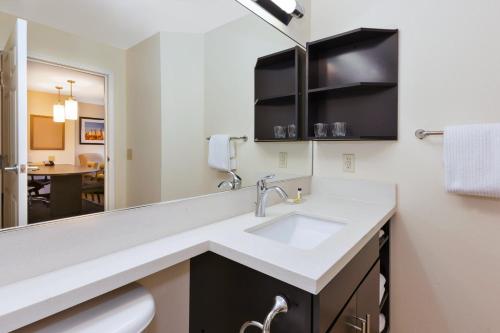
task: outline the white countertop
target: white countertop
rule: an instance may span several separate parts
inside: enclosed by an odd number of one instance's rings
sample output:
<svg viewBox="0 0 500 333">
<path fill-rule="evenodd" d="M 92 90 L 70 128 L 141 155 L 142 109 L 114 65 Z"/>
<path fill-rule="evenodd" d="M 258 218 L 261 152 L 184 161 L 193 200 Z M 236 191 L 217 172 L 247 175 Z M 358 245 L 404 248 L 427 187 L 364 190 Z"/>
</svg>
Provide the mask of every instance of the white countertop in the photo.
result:
<svg viewBox="0 0 500 333">
<path fill-rule="evenodd" d="M 299 205 L 281 204 L 267 208 L 267 218 L 256 218 L 253 213 L 246 214 L 177 234 L 95 259 L 1 287 L 0 294 L 0 332 L 17 328 L 65 309 L 208 251 L 213 252 L 314 294 L 319 293 L 326 285 L 367 243 L 389 219 L 396 211 L 395 187 L 392 185 L 381 200 L 380 193 L 372 192 L 373 198 L 369 195 L 342 197 L 335 193 L 320 192 L 321 185 Z M 345 227 L 314 249 L 306 250 L 295 248 L 244 231 L 247 229 L 293 212 L 297 212 L 346 223 Z"/>
</svg>

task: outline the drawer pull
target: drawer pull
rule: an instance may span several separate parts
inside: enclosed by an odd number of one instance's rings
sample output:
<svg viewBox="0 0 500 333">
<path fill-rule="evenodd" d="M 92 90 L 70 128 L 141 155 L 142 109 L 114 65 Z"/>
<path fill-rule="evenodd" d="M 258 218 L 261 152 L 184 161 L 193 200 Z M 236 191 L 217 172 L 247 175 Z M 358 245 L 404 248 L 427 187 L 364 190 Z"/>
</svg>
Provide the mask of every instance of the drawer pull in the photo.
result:
<svg viewBox="0 0 500 333">
<path fill-rule="evenodd" d="M 354 329 L 359 332 L 364 333 L 366 333 L 365 330 L 364 324 L 363 327 L 360 327 L 349 322 L 346 322 L 346 325 Z"/>
<path fill-rule="evenodd" d="M 367 313 L 366 318 L 356 317 L 358 316 L 352 316 L 355 320 L 359 321 L 362 323 L 362 327 L 360 327 L 349 322 L 346 322 L 346 325 L 353 328 L 357 331 L 361 332 L 362 333 L 370 333 L 370 329 L 371 323 L 370 324 L 371 318 L 369 313 L 368 315 Z"/>
<path fill-rule="evenodd" d="M 240 333 L 244 333 L 247 328 L 251 326 L 257 327 L 262 330 L 262 333 L 270 333 L 271 326 L 272 320 L 273 322 L 274 317 L 280 313 L 286 313 L 288 310 L 288 305 L 284 297 L 280 296 L 275 296 L 275 303 L 271 311 L 267 315 L 263 325 L 261 323 L 254 321 L 249 321 L 244 323 L 240 329 Z"/>
</svg>

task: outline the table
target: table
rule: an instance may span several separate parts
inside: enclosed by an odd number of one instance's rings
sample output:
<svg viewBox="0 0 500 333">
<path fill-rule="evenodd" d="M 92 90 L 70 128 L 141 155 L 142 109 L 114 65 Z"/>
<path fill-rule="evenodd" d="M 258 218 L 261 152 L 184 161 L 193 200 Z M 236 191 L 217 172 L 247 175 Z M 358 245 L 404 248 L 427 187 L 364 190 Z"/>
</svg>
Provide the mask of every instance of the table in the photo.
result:
<svg viewBox="0 0 500 333">
<path fill-rule="evenodd" d="M 58 218 L 80 215 L 82 210 L 82 176 L 86 174 L 98 172 L 99 168 L 66 164 L 57 164 L 53 166 L 39 166 L 37 170 L 29 170 L 28 174 L 31 176 L 49 176 L 51 180 L 50 203 L 50 207 L 51 217 Z"/>
</svg>

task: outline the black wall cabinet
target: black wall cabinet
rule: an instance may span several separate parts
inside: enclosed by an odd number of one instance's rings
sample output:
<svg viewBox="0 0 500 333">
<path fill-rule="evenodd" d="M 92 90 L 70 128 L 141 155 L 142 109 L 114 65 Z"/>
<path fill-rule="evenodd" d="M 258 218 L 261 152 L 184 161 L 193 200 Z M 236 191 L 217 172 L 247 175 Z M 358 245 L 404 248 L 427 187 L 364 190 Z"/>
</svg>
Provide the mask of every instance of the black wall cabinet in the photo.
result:
<svg viewBox="0 0 500 333">
<path fill-rule="evenodd" d="M 255 131 L 254 135 L 255 141 L 296 141 L 302 138 L 303 129 L 300 127 L 304 125 L 303 116 L 305 100 L 303 92 L 305 84 L 305 51 L 298 47 L 295 47 L 284 51 L 258 58 L 255 69 Z M 293 138 L 287 137 L 283 139 L 276 139 L 274 136 L 274 126 L 287 126 L 293 123 L 297 128 L 297 136 Z"/>
<path fill-rule="evenodd" d="M 307 44 L 305 75 L 301 75 L 301 63 L 302 51 L 297 48 L 260 58 L 255 69 L 255 92 L 256 96 L 255 119 L 255 141 L 273 141 L 273 125 L 285 125 L 295 120 L 300 124 L 300 140 L 396 140 L 398 136 L 398 30 L 361 28 Z M 319 139 L 314 137 L 314 124 L 319 123 L 330 124 L 334 122 L 347 122 L 347 137 L 334 137 L 330 131 L 328 137 Z M 306 84 L 304 94 L 301 89 L 302 84 Z M 293 56 L 299 60 L 292 61 Z"/>
</svg>

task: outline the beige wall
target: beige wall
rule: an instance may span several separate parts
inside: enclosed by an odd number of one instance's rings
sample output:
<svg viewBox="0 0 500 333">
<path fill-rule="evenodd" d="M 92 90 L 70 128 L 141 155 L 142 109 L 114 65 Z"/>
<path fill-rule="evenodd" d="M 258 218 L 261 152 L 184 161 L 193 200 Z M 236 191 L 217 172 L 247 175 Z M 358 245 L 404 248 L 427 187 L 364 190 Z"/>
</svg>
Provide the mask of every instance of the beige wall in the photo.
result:
<svg viewBox="0 0 500 333">
<path fill-rule="evenodd" d="M 127 160 L 127 176 L 128 206 L 134 206 L 148 203 L 159 202 L 161 198 L 161 77 L 160 68 L 161 64 L 160 43 L 160 34 L 157 34 L 126 50 L 127 78 L 127 147 L 132 150 L 132 160 Z"/>
<path fill-rule="evenodd" d="M 66 121 L 64 125 L 65 127 L 65 150 L 33 150 L 29 149 L 28 154 L 29 161 L 34 163 L 38 162 L 47 161 L 49 156 L 55 156 L 55 164 L 79 164 L 78 155 L 84 153 L 97 153 L 104 156 L 104 146 L 100 145 L 80 145 L 79 140 L 79 125 L 78 121 Z M 41 92 L 28 91 L 28 115 L 37 115 L 52 116 L 52 106 L 57 103 L 59 95 Z M 105 113 L 103 105 L 97 105 L 79 102 L 79 116 L 103 118 Z M 30 123 L 28 123 L 28 135 L 30 135 Z M 28 140 L 30 145 L 30 136 Z"/>
<path fill-rule="evenodd" d="M 498 314 L 500 293 L 500 241 L 500 201 L 446 194 L 443 188 L 442 137 L 417 140 L 413 133 L 417 128 L 442 129 L 445 125 L 500 121 L 498 90 L 500 86 L 500 46 L 498 40 L 500 3 L 489 1 L 480 2 L 385 0 L 379 1 L 313 0 L 312 37 L 317 39 L 359 27 L 400 28 L 399 142 L 320 143 L 316 145 L 314 174 L 318 176 L 339 176 L 393 181 L 399 184 L 399 211 L 393 223 L 392 246 L 391 318 L 392 332 L 403 333 L 444 333 L 497 332 L 500 322 Z M 356 153 L 356 173 L 352 175 L 342 173 L 341 153 Z"/>
<path fill-rule="evenodd" d="M 49 156 L 54 156 L 56 164 L 74 164 L 75 158 L 75 152 L 76 134 L 75 129 L 77 126 L 75 121 L 67 121 L 64 123 L 65 129 L 65 150 L 31 150 L 30 121 L 28 121 L 28 143 L 29 147 L 28 154 L 28 161 L 32 163 L 36 163 L 49 160 Z M 33 115 L 52 116 L 52 106 L 57 103 L 59 95 L 40 92 L 28 91 L 28 115 Z"/>
<path fill-rule="evenodd" d="M 111 163 L 115 173 L 115 207 L 124 207 L 126 202 L 126 165 L 125 161 L 126 153 L 125 131 L 126 119 L 125 82 L 126 78 L 125 67 L 125 51 L 38 24 L 30 21 L 28 27 L 28 55 L 32 57 L 107 74 L 111 74 L 113 79 L 113 88 L 110 92 L 113 97 L 110 101 L 112 102 L 114 111 L 113 126 L 114 132 L 110 143 Z M 0 48 L 4 45 L 14 25 L 15 17 L 0 12 Z"/>
<path fill-rule="evenodd" d="M 138 282 L 150 291 L 154 298 L 156 309 L 156 314 L 151 324 L 146 331 L 146 333 L 187 333 L 189 330 L 189 294 L 190 272 L 190 265 L 189 260 L 181 263 L 140 280 Z"/>
</svg>

